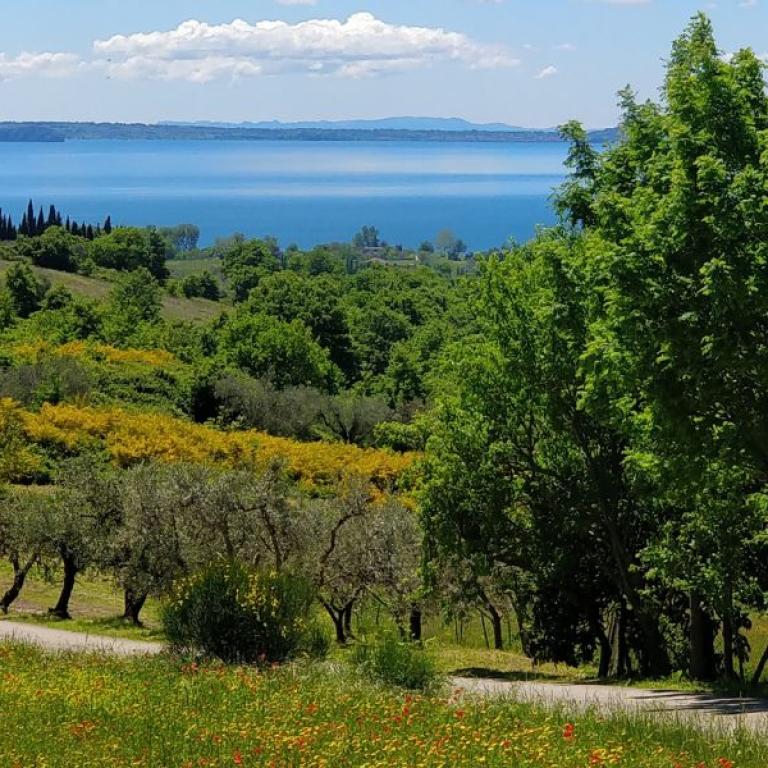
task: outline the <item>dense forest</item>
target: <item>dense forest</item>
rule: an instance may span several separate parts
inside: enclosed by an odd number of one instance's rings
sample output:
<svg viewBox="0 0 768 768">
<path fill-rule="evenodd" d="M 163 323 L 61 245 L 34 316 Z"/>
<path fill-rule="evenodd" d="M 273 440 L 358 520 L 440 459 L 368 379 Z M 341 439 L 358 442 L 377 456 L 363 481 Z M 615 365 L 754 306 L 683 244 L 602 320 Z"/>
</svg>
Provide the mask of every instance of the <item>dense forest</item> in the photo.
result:
<svg viewBox="0 0 768 768">
<path fill-rule="evenodd" d="M 301 250 L 236 236 L 199 250 L 195 227 L 66 229 L 57 217 L 0 245 L 5 274 L 0 300 L 0 481 L 7 483 L 0 515 L 0 548 L 16 574 L 1 601 L 7 611 L 33 568 L 44 567 L 62 581 L 55 613 L 65 616 L 80 573 L 108 573 L 125 592 L 126 616 L 137 621 L 144 601 L 219 556 L 308 575 L 341 643 L 350 638 L 352 613 L 372 604 L 385 608 L 404 634 L 419 638 L 423 613 L 448 618 L 480 610 L 497 648 L 505 646 L 508 621 L 523 651 L 534 660 L 597 665 L 601 677 L 662 676 L 677 672 L 699 679 L 763 677 L 768 650 L 748 647 L 746 629 L 766 608 L 768 589 L 768 356 L 765 338 L 768 313 L 768 107 L 762 63 L 750 50 L 721 57 L 709 21 L 700 15 L 674 44 L 660 102 L 638 102 L 630 89 L 622 91 L 620 138 L 600 152 L 577 122 L 562 127 L 571 175 L 554 200 L 561 223 L 521 247 L 468 258 L 449 238 L 403 257 L 367 227 L 354 242 Z M 209 301 L 216 310 L 208 320 L 168 319 L 163 306 L 170 301 Z M 86 279 L 109 283 L 103 299 L 84 295 Z"/>
</svg>

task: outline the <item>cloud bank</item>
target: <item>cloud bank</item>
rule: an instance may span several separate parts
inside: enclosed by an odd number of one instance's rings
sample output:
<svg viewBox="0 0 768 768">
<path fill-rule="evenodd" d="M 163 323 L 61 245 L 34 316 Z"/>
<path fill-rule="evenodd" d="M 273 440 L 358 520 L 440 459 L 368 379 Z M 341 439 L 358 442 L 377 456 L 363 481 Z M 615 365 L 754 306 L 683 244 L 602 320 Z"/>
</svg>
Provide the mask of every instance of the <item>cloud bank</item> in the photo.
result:
<svg viewBox="0 0 768 768">
<path fill-rule="evenodd" d="M 512 67 L 520 63 L 507 48 L 478 42 L 463 34 L 438 28 L 394 25 L 381 20 L 369 13 L 356 13 L 345 20 L 313 19 L 293 24 L 281 21 L 262 21 L 252 24 L 240 19 L 219 26 L 191 19 L 170 30 L 116 36 L 94 42 L 95 63 L 106 68 L 110 76 L 128 79 L 182 80 L 203 83 L 222 78 L 239 78 L 290 72 L 360 77 L 426 67 L 438 62 L 453 61 L 473 69 Z"/>
</svg>

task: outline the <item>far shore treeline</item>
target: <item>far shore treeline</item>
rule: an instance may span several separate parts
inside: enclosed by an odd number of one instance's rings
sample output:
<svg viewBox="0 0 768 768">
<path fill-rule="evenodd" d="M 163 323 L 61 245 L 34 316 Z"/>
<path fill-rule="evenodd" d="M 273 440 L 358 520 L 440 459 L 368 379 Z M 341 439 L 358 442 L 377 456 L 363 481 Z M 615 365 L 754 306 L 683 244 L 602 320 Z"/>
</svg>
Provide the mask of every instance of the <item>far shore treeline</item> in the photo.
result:
<svg viewBox="0 0 768 768">
<path fill-rule="evenodd" d="M 334 141 L 338 142 L 365 141 L 483 142 L 488 143 L 561 142 L 563 138 L 555 131 L 517 129 L 504 131 L 478 130 L 440 130 L 313 128 L 258 128 L 238 125 L 224 126 L 169 124 L 58 122 L 0 122 L 0 142 L 36 142 L 57 143 L 74 140 L 203 140 L 210 141 L 225 140 L 248 141 Z M 614 140 L 617 135 L 616 128 L 590 131 L 590 138 L 595 144 Z"/>
</svg>

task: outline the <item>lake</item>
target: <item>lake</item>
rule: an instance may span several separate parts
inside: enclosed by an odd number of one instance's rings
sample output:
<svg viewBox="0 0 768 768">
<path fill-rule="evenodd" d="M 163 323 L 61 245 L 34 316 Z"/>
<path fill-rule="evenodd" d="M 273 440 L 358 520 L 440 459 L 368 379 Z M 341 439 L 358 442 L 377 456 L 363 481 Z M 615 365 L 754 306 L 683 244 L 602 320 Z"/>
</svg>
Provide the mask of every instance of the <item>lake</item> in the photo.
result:
<svg viewBox="0 0 768 768">
<path fill-rule="evenodd" d="M 275 235 L 283 246 L 295 243 L 303 248 L 328 241 L 349 241 L 363 225 L 374 224 L 388 242 L 414 247 L 448 227 L 475 249 L 493 248 L 513 238 L 519 241 L 531 237 L 537 225 L 554 222 L 550 202 L 551 190 L 562 181 L 567 147 L 561 143 L 485 144 L 480 143 L 221 141 L 86 141 L 55 144 L 0 143 L 0 208 L 12 213 L 17 223 L 29 197 L 38 205 L 55 204 L 66 216 L 95 223 L 110 215 L 116 224 L 132 225 L 194 223 L 201 227 L 203 245 L 237 231 L 250 236 Z"/>
</svg>

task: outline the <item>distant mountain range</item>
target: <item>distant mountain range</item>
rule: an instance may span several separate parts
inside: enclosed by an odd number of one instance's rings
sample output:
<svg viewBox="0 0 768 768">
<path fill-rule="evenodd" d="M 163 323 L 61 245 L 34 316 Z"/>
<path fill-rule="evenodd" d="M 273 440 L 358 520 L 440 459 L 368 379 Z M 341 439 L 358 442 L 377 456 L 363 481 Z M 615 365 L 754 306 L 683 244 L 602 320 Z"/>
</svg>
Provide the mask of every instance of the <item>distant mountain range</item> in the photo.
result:
<svg viewBox="0 0 768 768">
<path fill-rule="evenodd" d="M 534 130 L 504 126 L 503 130 L 492 125 L 461 127 L 464 122 L 458 119 L 410 118 L 392 118 L 396 125 L 421 125 L 422 127 L 392 127 L 388 121 L 352 121 L 346 125 L 358 127 L 342 127 L 345 123 L 283 124 L 274 122 L 265 124 L 171 123 L 152 124 L 132 123 L 47 122 L 0 122 L 0 142 L 60 142 L 78 140 L 123 140 L 294 141 L 333 141 L 337 142 L 376 141 L 470 142 L 475 143 L 555 142 L 561 139 L 555 130 Z M 597 144 L 614 141 L 618 135 L 617 128 L 589 132 L 590 139 Z M 427 123 L 441 127 L 424 127 Z M 388 123 L 387 127 L 381 127 L 381 122 Z M 361 123 L 369 127 L 359 128 Z"/>
<path fill-rule="evenodd" d="M 286 130 L 305 129 L 328 130 L 397 130 L 420 131 L 451 131 L 465 132 L 472 131 L 495 132 L 517 132 L 527 130 L 519 126 L 514 126 L 502 123 L 475 123 L 459 118 L 441 118 L 404 116 L 375 119 L 282 122 L 277 120 L 256 122 L 242 122 L 238 123 L 205 121 L 187 122 L 162 122 L 158 125 L 215 127 L 223 128 Z"/>
</svg>

